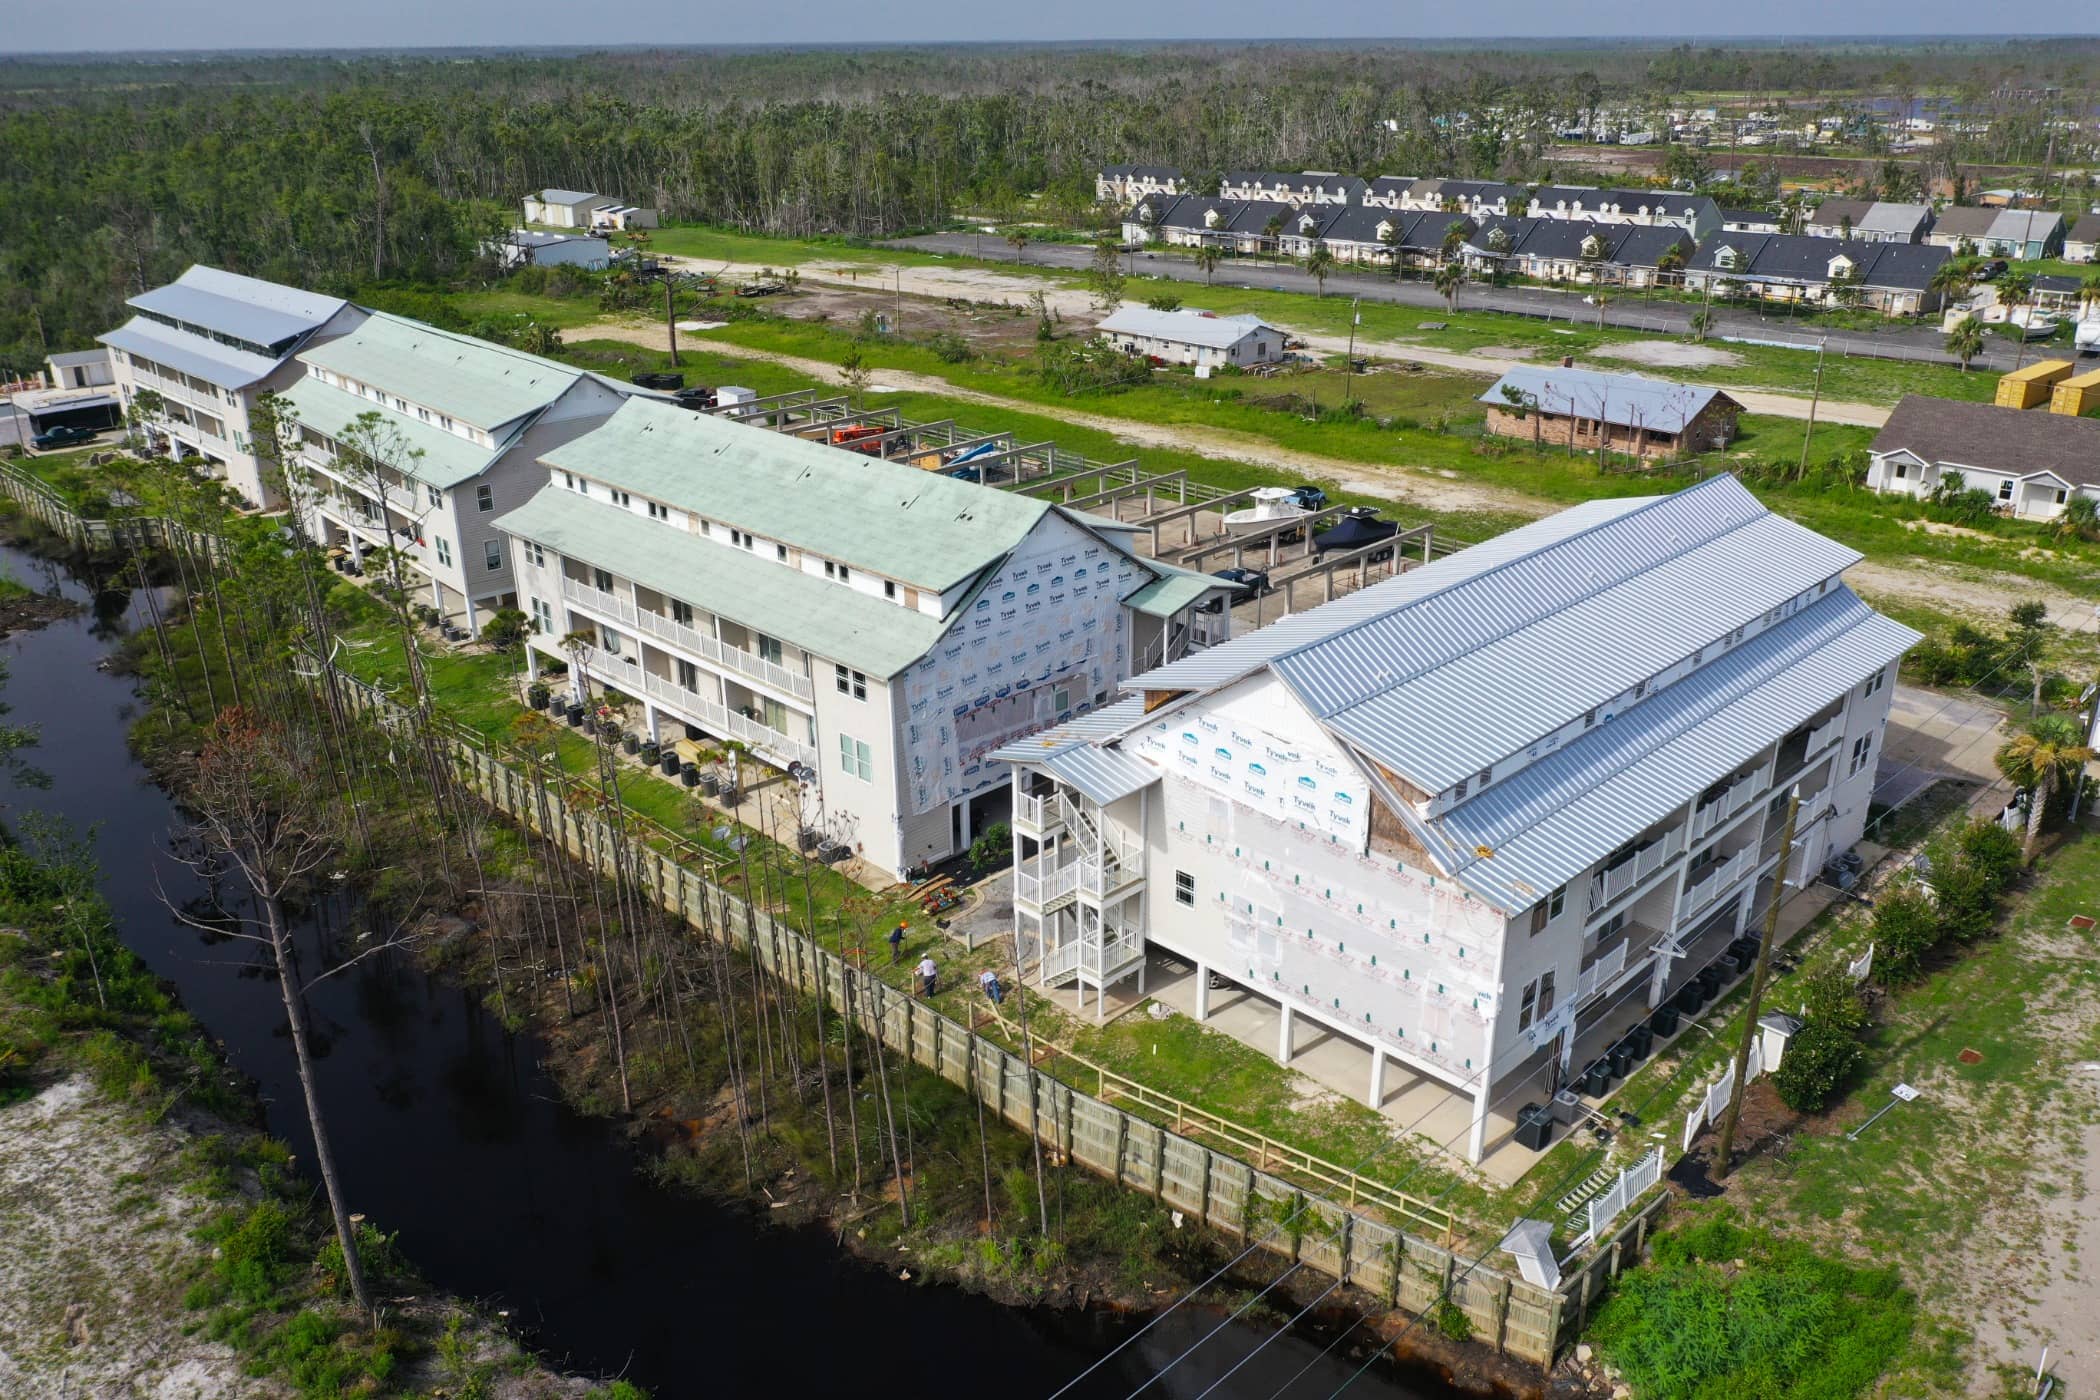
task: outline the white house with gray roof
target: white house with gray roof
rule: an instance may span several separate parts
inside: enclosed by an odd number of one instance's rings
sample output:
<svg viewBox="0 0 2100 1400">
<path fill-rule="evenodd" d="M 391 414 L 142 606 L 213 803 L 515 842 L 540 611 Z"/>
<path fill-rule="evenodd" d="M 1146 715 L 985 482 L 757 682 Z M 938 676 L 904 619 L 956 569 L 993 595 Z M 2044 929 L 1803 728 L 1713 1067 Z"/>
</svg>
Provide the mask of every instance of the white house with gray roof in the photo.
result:
<svg viewBox="0 0 2100 1400">
<path fill-rule="evenodd" d="M 1163 311 L 1137 306 L 1123 306 L 1097 324 L 1097 332 L 1128 353 L 1154 357 L 1167 363 L 1215 368 L 1226 365 L 1247 366 L 1282 359 L 1284 334 L 1253 315 L 1219 316 L 1196 310 Z"/>
<path fill-rule="evenodd" d="M 1015 769 L 1016 925 L 1035 978 L 1095 991 L 1144 974 L 1150 948 L 1194 969 L 1196 1016 L 1224 996 L 1270 1009 L 1283 1061 L 1313 1039 L 1358 1047 L 1372 1106 L 1425 1088 L 1472 1101 L 1453 1131 L 1477 1162 L 1526 1101 L 1543 1103 L 1746 934 L 1770 898 L 1789 791 L 1802 797 L 1787 882 L 1796 891 L 1862 836 L 1897 663 L 1917 634 L 1867 608 L 1841 578 L 1859 554 L 1770 512 L 1725 475 L 1668 496 L 1589 502 L 1128 681 L 1123 702 L 997 750 Z"/>
<path fill-rule="evenodd" d="M 281 395 L 295 419 L 291 457 L 305 485 L 293 512 L 303 530 L 320 542 L 365 554 L 387 546 L 405 551 L 419 591 L 440 614 L 475 631 L 493 608 L 517 605 L 510 558 L 496 519 L 522 503 L 546 481 L 538 457 L 603 423 L 636 389 L 573 367 L 387 313 L 373 313 L 354 331 L 299 355 L 303 374 Z"/>
<path fill-rule="evenodd" d="M 157 397 L 158 406 L 142 423 L 150 447 L 178 458 L 199 458 L 250 505 L 281 505 L 282 497 L 265 477 L 252 441 L 250 417 L 262 395 L 296 382 L 305 371 L 294 358 L 299 351 L 355 329 L 367 313 L 345 301 L 196 264 L 173 282 L 128 299 L 132 315 L 123 325 L 97 338 L 107 347 L 116 393 L 128 413 L 145 390 Z"/>
<path fill-rule="evenodd" d="M 545 485 L 494 522 L 510 540 L 521 605 L 535 618 L 534 658 L 568 659 L 563 640 L 582 630 L 594 640 L 583 669 L 593 687 L 610 687 L 638 703 L 638 725 L 661 743 L 682 737 L 737 741 L 762 762 L 805 778 L 804 821 L 882 869 L 899 871 L 958 852 L 1005 812 L 1008 769 L 988 756 L 1000 744 L 1103 706 L 1126 677 L 1226 633 L 1229 611 L 1205 609 L 1235 585 L 1136 556 L 1127 527 L 1038 500 L 736 421 L 634 399 L 593 431 L 541 452 Z"/>
</svg>

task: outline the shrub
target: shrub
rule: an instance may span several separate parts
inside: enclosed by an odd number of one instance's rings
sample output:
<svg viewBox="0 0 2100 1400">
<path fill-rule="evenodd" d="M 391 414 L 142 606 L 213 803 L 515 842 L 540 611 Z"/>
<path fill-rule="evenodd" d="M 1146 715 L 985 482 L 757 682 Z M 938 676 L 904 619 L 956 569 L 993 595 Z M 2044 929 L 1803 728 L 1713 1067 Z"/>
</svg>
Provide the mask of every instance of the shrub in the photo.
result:
<svg viewBox="0 0 2100 1400">
<path fill-rule="evenodd" d="M 1809 1019 L 1788 1045 L 1773 1082 L 1776 1093 L 1789 1108 L 1804 1113 L 1820 1112 L 1846 1083 L 1864 1054 L 1854 1031 L 1833 1021 Z"/>
<path fill-rule="evenodd" d="M 1159 292 L 1145 298 L 1144 304 L 1151 309 L 1167 312 L 1179 310 L 1184 302 L 1180 296 L 1171 292 Z"/>
<path fill-rule="evenodd" d="M 1875 944 L 1874 976 L 1883 986 L 1894 986 L 1917 975 L 1927 954 L 1938 944 L 1941 934 L 1940 915 L 1932 900 L 1918 887 L 1906 884 L 1883 893 L 1876 903 L 1872 934 Z"/>
<path fill-rule="evenodd" d="M 1012 837 L 1010 825 L 997 822 L 980 834 L 970 848 L 969 857 L 973 869 L 980 872 L 992 870 L 1009 861 L 1012 856 Z"/>
<path fill-rule="evenodd" d="M 481 640 L 500 652 L 510 653 L 523 644 L 531 633 L 533 624 L 523 611 L 515 608 L 499 608 L 481 630 Z"/>
<path fill-rule="evenodd" d="M 1942 936 L 1972 943 L 1989 936 L 1995 928 L 1997 886 L 1988 870 L 1957 854 L 1943 849 L 1934 854 L 1932 884 L 1936 894 Z"/>
<path fill-rule="evenodd" d="M 1975 868 L 1995 890 L 2003 890 L 2016 878 L 2022 867 L 2022 845 L 2020 837 L 1995 822 L 1979 818 L 1968 822 L 1955 837 L 1955 846 L 1963 860 Z"/>
<path fill-rule="evenodd" d="M 1434 1314 L 1436 1326 L 1449 1340 L 1462 1343 L 1472 1340 L 1474 1330 L 1471 1321 L 1463 1310 L 1448 1298 L 1438 1300 Z"/>
<path fill-rule="evenodd" d="M 1833 1025 L 1855 1034 L 1864 1029 L 1868 1022 L 1866 1006 L 1859 993 L 1858 985 L 1842 966 L 1830 966 L 1807 977 L 1803 986 L 1804 1019 Z"/>
<path fill-rule="evenodd" d="M 952 364 L 962 363 L 973 358 L 975 353 L 970 344 L 965 338 L 953 332 L 943 331 L 930 336 L 925 343 L 928 349 L 941 361 Z"/>
</svg>

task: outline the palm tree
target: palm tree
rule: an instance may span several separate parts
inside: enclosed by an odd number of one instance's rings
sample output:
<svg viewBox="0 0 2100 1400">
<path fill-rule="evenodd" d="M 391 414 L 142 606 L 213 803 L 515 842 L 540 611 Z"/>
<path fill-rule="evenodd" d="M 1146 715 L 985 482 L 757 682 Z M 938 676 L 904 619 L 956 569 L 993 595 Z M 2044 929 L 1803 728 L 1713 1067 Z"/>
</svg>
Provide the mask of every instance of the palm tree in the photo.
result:
<svg viewBox="0 0 2100 1400">
<path fill-rule="evenodd" d="M 1994 761 L 2008 780 L 2030 792 L 2028 817 L 2023 846 L 2023 860 L 2032 864 L 2045 809 L 2061 783 L 2082 781 L 2086 765 L 2095 757 L 2077 723 L 2067 715 L 2047 714 L 2034 719 L 2026 729 L 2000 747 Z"/>
<path fill-rule="evenodd" d="M 2100 271 L 2085 276 L 2080 285 L 2080 296 L 2085 309 L 2089 312 L 2100 308 Z"/>
<path fill-rule="evenodd" d="M 1306 261 L 1306 269 L 1315 279 L 1319 295 L 1324 296 L 1324 283 L 1334 270 L 1336 259 L 1324 240 L 1315 238 L 1312 243 Z"/>
<path fill-rule="evenodd" d="M 1591 294 L 1592 301 L 1596 308 L 1599 328 L 1604 328 L 1607 308 L 1612 299 L 1611 294 L 1599 286 Z"/>
<path fill-rule="evenodd" d="M 1446 227 L 1441 243 L 1441 249 L 1444 256 L 1448 258 L 1455 254 L 1465 241 L 1471 231 L 1464 220 L 1452 220 Z"/>
<path fill-rule="evenodd" d="M 1221 260 L 1222 254 L 1217 246 L 1206 242 L 1198 247 L 1194 254 L 1194 264 L 1205 274 L 1206 286 L 1210 284 L 1215 270 Z"/>
<path fill-rule="evenodd" d="M 1030 236 L 1024 228 L 1009 224 L 1004 235 L 1005 241 L 1014 249 L 1016 262 L 1022 262 L 1024 251 Z"/>
<path fill-rule="evenodd" d="M 1710 308 L 1702 307 L 1693 313 L 1689 319 L 1689 328 L 1695 341 L 1703 342 L 1713 327 L 1715 320 L 1714 314 Z"/>
<path fill-rule="evenodd" d="M 1975 315 L 1965 317 L 1950 330 L 1945 341 L 1946 352 L 1958 360 L 1963 371 L 1967 371 L 1972 360 L 1982 353 L 1984 346 L 1984 325 Z"/>
<path fill-rule="evenodd" d="M 2034 284 L 2031 274 L 2018 271 L 2007 271 L 1997 280 L 1998 301 L 2005 308 L 2007 329 L 2016 337 L 2015 370 L 2024 361 L 2025 343 L 2025 325 L 2015 317 L 2015 312 L 2025 305 L 2032 296 Z"/>
<path fill-rule="evenodd" d="M 2060 538 L 2089 538 L 2100 537 L 2100 499 L 2091 496 L 2079 495 L 2071 498 L 2055 522 L 2055 530 Z"/>
<path fill-rule="evenodd" d="M 1949 260 L 1936 269 L 1928 283 L 1928 290 L 1938 296 L 1943 305 L 1965 296 L 1970 289 L 1969 269 L 1958 260 Z"/>
<path fill-rule="evenodd" d="M 1448 309 L 1454 313 L 1457 308 L 1459 294 L 1465 279 L 1464 269 L 1460 263 L 1446 262 L 1439 265 L 1434 274 L 1433 284 L 1437 292 L 1446 300 Z"/>
</svg>

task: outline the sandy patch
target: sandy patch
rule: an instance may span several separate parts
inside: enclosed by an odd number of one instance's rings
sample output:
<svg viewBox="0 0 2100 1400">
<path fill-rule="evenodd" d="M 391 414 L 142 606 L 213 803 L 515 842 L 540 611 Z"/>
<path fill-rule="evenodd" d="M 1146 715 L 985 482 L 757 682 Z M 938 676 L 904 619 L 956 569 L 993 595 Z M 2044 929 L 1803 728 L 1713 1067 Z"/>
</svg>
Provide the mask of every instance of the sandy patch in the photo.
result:
<svg viewBox="0 0 2100 1400">
<path fill-rule="evenodd" d="M 191 1235 L 211 1206 L 200 1195 L 182 1190 L 168 1164 L 184 1149 L 184 1135 L 169 1126 L 138 1127 L 77 1076 L 0 1111 L 0 1396 L 141 1396 L 161 1400 L 281 1396 L 284 1387 L 247 1376 L 230 1347 L 182 1334 L 189 1317 L 180 1302 L 188 1267 L 201 1248 Z"/>
<path fill-rule="evenodd" d="M 1904 521 L 1904 528 L 1939 536 L 1966 538 L 1995 543 L 1998 537 L 1986 532 L 1943 522 L 1920 520 Z"/>
<path fill-rule="evenodd" d="M 1640 340 L 1609 346 L 1592 352 L 1596 357 L 1627 361 L 1653 367 L 1678 368 L 1704 368 L 1734 366 L 1744 362 L 1739 354 L 1696 343 L 1666 340 Z"/>
<path fill-rule="evenodd" d="M 1513 362 L 1528 361 L 1534 352 L 1530 348 L 1495 345 L 1477 347 L 1467 354 L 1479 360 Z"/>
</svg>

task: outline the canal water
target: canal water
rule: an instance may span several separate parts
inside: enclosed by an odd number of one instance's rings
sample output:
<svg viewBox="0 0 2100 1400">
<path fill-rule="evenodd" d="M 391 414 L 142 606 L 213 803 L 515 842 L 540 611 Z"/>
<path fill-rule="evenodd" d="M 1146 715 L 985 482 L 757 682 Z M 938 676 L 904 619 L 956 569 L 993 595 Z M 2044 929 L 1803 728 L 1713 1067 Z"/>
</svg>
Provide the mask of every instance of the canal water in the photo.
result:
<svg viewBox="0 0 2100 1400">
<path fill-rule="evenodd" d="M 1096 1311 L 1009 1308 L 960 1290 L 905 1281 L 841 1253 L 825 1233 L 771 1228 L 739 1211 L 654 1188 L 616 1125 L 565 1108 L 530 1036 L 509 1034 L 468 993 L 399 961 L 372 959 L 310 990 L 320 1085 L 351 1206 L 398 1235 L 404 1251 L 436 1287 L 502 1308 L 519 1333 L 557 1366 L 632 1379 L 659 1397 L 864 1393 L 938 1396 L 992 1389 L 1011 1396 L 1048 1396 L 1138 1331 L 1143 1320 Z M 169 848 L 181 816 L 129 755 L 124 735 L 140 709 L 130 681 L 99 668 L 141 618 L 123 594 L 96 598 L 76 580 L 18 550 L 0 547 L 0 562 L 19 580 L 90 605 L 90 611 L 6 642 L 10 720 L 40 731 L 30 759 L 53 779 L 49 789 L 0 792 L 5 819 L 45 809 L 94 834 L 105 891 L 129 942 L 224 1044 L 234 1065 L 259 1083 L 271 1128 L 306 1158 L 309 1139 L 277 994 L 249 943 L 209 940 L 173 919 L 165 906 L 207 893 Z M 1128 1397 L 1165 1367 L 1150 1396 L 1327 1396 L 1352 1378 L 1363 1362 L 1354 1337 L 1322 1356 L 1333 1335 L 1245 1326 L 1210 1308 L 1179 1308 L 1072 1389 L 1072 1396 Z M 1349 1394 L 1391 1400 L 1437 1400 L 1458 1394 L 1439 1380 L 1380 1361 L 1349 1385 Z M 316 966 L 318 930 L 305 929 L 307 965 Z"/>
</svg>

